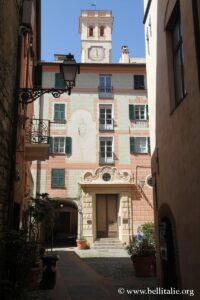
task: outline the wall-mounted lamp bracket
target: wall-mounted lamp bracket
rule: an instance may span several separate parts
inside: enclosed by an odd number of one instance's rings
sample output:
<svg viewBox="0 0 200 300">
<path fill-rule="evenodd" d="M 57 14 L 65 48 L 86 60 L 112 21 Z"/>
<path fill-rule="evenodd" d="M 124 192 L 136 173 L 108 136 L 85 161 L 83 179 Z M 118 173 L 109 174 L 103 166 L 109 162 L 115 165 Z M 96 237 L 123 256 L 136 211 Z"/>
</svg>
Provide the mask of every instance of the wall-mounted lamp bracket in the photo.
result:
<svg viewBox="0 0 200 300">
<path fill-rule="evenodd" d="M 26 88 L 23 88 L 19 89 L 19 94 L 20 102 L 24 104 L 28 104 L 33 102 L 44 94 L 49 93 L 51 93 L 52 94 L 54 98 L 59 98 L 61 94 L 65 93 L 67 90 L 69 95 L 70 92 L 71 94 L 71 88 L 61 89 L 56 89 L 50 88 L 52 89 L 48 89 Z"/>
</svg>

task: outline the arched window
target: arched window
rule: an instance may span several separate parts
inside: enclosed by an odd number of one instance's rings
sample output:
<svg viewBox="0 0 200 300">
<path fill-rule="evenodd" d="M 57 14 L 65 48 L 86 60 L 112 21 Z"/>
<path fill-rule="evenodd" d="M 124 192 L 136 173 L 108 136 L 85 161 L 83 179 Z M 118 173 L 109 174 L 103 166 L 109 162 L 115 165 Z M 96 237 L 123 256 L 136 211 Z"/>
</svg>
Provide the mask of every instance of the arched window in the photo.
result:
<svg viewBox="0 0 200 300">
<path fill-rule="evenodd" d="M 94 29 L 91 25 L 89 28 L 89 36 L 92 37 L 94 32 Z"/>
<path fill-rule="evenodd" d="M 100 26 L 100 35 L 101 37 L 104 36 L 104 26 Z"/>
</svg>

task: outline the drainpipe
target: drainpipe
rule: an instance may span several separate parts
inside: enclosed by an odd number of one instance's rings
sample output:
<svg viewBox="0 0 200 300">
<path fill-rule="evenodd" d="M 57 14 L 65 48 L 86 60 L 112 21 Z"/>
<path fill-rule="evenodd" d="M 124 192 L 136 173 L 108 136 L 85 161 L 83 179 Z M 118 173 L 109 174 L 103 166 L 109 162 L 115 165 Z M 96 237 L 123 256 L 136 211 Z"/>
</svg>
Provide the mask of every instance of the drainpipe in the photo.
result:
<svg viewBox="0 0 200 300">
<path fill-rule="evenodd" d="M 36 195 L 41 193 L 41 161 L 37 160 L 37 164 L 36 179 Z M 39 119 L 43 119 L 43 114 L 44 100 L 44 96 L 42 95 L 39 99 Z M 50 124 L 49 125 L 50 127 Z"/>
</svg>

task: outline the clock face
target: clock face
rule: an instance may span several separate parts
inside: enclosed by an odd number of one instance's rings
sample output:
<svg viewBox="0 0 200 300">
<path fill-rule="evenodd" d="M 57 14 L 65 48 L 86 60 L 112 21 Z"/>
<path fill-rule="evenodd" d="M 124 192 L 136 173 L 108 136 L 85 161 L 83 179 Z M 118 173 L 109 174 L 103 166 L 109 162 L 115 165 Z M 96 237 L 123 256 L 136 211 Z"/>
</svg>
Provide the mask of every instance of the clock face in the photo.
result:
<svg viewBox="0 0 200 300">
<path fill-rule="evenodd" d="M 97 61 L 101 61 L 104 57 L 104 48 L 102 47 L 91 47 L 89 50 L 89 58 L 92 60 Z"/>
</svg>

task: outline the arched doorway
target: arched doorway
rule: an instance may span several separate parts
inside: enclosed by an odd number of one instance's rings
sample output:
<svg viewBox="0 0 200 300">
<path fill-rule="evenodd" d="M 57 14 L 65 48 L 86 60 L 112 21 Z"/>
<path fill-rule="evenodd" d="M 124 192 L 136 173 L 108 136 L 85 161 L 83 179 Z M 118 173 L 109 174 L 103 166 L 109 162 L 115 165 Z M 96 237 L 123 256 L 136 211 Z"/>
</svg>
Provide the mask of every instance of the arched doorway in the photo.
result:
<svg viewBox="0 0 200 300">
<path fill-rule="evenodd" d="M 160 238 L 160 247 L 161 261 L 163 277 L 163 286 L 166 288 L 172 288 L 170 287 L 178 288 L 177 267 L 177 259 L 175 249 L 175 230 L 169 217 L 165 216 L 161 219 L 159 226 Z"/>
<path fill-rule="evenodd" d="M 77 232 L 78 212 L 77 207 L 75 203 L 71 201 L 71 202 L 64 203 L 64 202 L 60 203 L 59 207 L 57 210 L 54 226 L 54 245 L 75 245 L 76 242 Z"/>
</svg>

